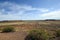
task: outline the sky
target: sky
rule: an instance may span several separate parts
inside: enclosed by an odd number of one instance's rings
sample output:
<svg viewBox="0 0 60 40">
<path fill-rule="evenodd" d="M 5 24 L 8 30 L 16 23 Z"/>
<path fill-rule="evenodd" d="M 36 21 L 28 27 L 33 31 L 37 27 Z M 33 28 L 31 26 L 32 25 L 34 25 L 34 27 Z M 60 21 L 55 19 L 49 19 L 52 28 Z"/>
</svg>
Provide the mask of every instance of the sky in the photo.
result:
<svg viewBox="0 0 60 40">
<path fill-rule="evenodd" d="M 0 20 L 39 20 L 52 19 L 60 19 L 60 0 L 0 0 Z"/>
</svg>

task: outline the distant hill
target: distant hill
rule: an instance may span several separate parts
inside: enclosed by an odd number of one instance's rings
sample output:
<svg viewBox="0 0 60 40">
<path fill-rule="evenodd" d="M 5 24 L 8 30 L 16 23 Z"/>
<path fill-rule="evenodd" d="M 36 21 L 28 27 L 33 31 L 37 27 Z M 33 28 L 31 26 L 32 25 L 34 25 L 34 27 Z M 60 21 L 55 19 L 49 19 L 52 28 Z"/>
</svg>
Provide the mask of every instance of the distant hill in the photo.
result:
<svg viewBox="0 0 60 40">
<path fill-rule="evenodd" d="M 5 21 L 0 21 L 0 23 L 3 22 L 22 22 L 22 20 L 3 20 Z"/>
<path fill-rule="evenodd" d="M 47 19 L 44 21 L 58 21 L 55 19 Z"/>
<path fill-rule="evenodd" d="M 3 22 L 34 22 L 45 21 L 60 21 L 60 20 L 52 19 L 47 19 L 43 20 L 8 20 L 0 21 L 0 23 Z"/>
</svg>

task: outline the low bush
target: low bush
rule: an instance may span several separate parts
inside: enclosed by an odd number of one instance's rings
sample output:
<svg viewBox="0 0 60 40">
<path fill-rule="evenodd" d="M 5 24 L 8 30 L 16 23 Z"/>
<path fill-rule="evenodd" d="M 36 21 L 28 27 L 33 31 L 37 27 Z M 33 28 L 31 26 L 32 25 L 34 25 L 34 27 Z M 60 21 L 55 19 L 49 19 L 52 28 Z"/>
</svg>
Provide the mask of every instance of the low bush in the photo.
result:
<svg viewBox="0 0 60 40">
<path fill-rule="evenodd" d="M 15 27 L 4 27 L 2 30 L 2 32 L 11 32 L 15 31 L 14 28 Z"/>
<path fill-rule="evenodd" d="M 60 30 L 57 30 L 56 33 L 56 37 L 60 37 Z"/>
<path fill-rule="evenodd" d="M 49 34 L 46 30 L 32 30 L 32 32 L 31 30 L 27 36 L 26 36 L 25 40 L 53 40 L 53 36 Z"/>
</svg>

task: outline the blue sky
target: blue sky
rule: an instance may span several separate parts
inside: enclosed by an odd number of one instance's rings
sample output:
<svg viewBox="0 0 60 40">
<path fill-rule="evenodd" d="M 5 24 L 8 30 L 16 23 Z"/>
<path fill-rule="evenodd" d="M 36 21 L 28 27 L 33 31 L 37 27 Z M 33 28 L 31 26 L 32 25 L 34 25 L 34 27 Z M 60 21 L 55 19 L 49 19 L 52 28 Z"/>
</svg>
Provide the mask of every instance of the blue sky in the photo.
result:
<svg viewBox="0 0 60 40">
<path fill-rule="evenodd" d="M 60 19 L 60 0 L 0 0 L 0 20 L 38 20 L 51 19 Z"/>
</svg>

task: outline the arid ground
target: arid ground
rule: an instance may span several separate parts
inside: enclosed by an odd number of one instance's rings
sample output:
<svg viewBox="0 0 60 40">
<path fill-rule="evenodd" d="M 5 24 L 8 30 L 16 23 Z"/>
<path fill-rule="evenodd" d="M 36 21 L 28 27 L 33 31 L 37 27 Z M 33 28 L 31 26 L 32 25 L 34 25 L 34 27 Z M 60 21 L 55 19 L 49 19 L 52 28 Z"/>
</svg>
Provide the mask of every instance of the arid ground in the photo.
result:
<svg viewBox="0 0 60 40">
<path fill-rule="evenodd" d="M 26 36 L 27 35 L 29 30 L 36 29 L 45 29 L 52 32 L 49 33 L 55 32 L 53 31 L 56 30 L 60 29 L 60 21 L 17 21 L 15 22 L 0 22 L 0 28 L 6 27 L 7 26 L 11 26 L 15 27 L 16 31 L 16 32 L 3 33 L 0 33 L 0 40 L 24 40 Z M 54 39 L 56 40 L 60 40 L 60 36 L 59 38 Z"/>
</svg>

